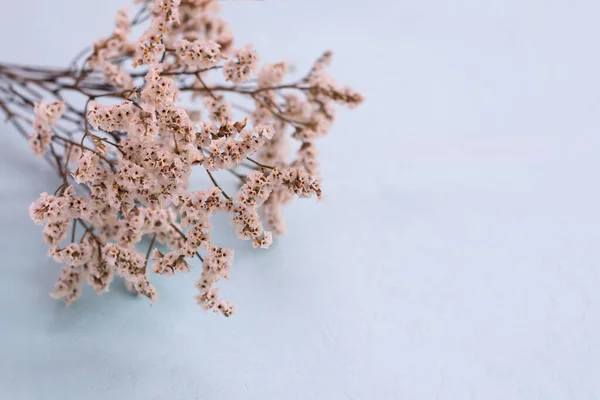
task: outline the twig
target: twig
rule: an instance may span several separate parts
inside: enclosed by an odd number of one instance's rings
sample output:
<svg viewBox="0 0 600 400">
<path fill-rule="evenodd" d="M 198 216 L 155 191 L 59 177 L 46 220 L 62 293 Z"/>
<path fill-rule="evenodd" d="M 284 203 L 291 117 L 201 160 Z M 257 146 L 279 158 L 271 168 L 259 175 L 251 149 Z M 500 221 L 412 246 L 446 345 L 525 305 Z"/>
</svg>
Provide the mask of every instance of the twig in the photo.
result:
<svg viewBox="0 0 600 400">
<path fill-rule="evenodd" d="M 259 166 L 260 167 L 270 169 L 274 169 L 276 168 L 268 165 L 266 165 L 261 163 L 249 157 L 246 157 L 246 159 L 247 159 L 253 163 Z"/>
<path fill-rule="evenodd" d="M 146 255 L 145 263 L 143 269 L 145 271 L 147 266 L 151 250 L 152 250 L 157 234 L 155 233 L 152 237 L 151 242 L 148 248 Z"/>
<path fill-rule="evenodd" d="M 185 234 L 172 222 L 170 222 L 170 226 L 185 240 L 187 240 L 187 238 Z M 195 252 L 195 254 L 203 263 L 204 259 L 202 257 L 199 253 L 200 252 Z"/>
<path fill-rule="evenodd" d="M 215 186 L 221 190 L 221 192 L 226 199 L 231 200 L 231 199 L 220 186 L 216 181 L 212 174 L 209 170 L 205 168 L 206 173 L 208 174 L 211 180 Z"/>
</svg>

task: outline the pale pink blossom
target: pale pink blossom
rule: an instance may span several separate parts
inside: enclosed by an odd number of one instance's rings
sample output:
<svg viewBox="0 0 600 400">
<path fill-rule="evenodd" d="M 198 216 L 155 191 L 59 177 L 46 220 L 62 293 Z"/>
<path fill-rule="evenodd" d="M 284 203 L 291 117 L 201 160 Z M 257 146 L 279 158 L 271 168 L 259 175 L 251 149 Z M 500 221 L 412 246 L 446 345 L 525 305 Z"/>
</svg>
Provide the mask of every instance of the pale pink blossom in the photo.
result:
<svg viewBox="0 0 600 400">
<path fill-rule="evenodd" d="M 172 78 L 161 76 L 162 68 L 157 65 L 153 65 L 150 69 L 145 78 L 146 82 L 146 86 L 141 95 L 143 101 L 149 105 L 168 104 L 173 103 L 179 95 L 179 92 Z"/>
<path fill-rule="evenodd" d="M 48 104 L 43 100 L 40 102 L 35 104 L 34 108 L 33 133 L 30 137 L 30 145 L 33 151 L 37 156 L 42 155 L 47 151 L 53 135 L 53 130 L 58 120 L 63 114 L 65 110 L 65 106 L 62 101 L 58 101 Z"/>
<path fill-rule="evenodd" d="M 220 45 L 213 41 L 206 41 L 196 40 L 192 42 L 182 39 L 175 43 L 176 53 L 182 65 L 198 69 L 204 69 L 216 66 L 218 62 L 222 60 L 222 57 L 220 53 Z"/>
<path fill-rule="evenodd" d="M 264 88 L 273 87 L 282 83 L 283 80 L 287 71 L 287 64 L 284 62 L 273 64 L 265 64 L 258 73 L 257 79 L 260 87 Z"/>
<path fill-rule="evenodd" d="M 110 63 L 105 63 L 103 68 L 103 72 L 107 82 L 120 89 L 129 89 L 134 87 L 133 79 L 131 76 L 122 66 Z"/>
<path fill-rule="evenodd" d="M 82 266 L 66 266 L 62 268 L 61 274 L 51 294 L 52 297 L 56 299 L 63 299 L 67 305 L 70 305 L 76 301 L 82 294 L 82 285 L 84 272 Z"/>
<path fill-rule="evenodd" d="M 255 72 L 258 66 L 258 55 L 251 44 L 237 50 L 233 54 L 233 59 L 225 64 L 223 68 L 223 72 L 226 80 L 231 81 L 236 84 L 239 84 L 248 80 L 253 72 Z"/>
<path fill-rule="evenodd" d="M 19 92 L 12 94 L 18 102 L 0 95 L 5 115 L 30 124 L 30 144 L 36 155 L 45 155 L 61 177 L 52 195 L 44 192 L 28 207 L 32 221 L 43 226 L 43 239 L 49 246 L 49 255 L 63 267 L 51 296 L 71 304 L 79 298 L 84 281 L 98 294 L 107 292 L 117 276 L 127 289 L 155 301 L 158 295 L 151 281 L 156 274 L 168 276 L 195 270 L 202 259 L 202 271 L 198 273 L 196 301 L 205 309 L 230 317 L 235 311 L 234 305 L 220 296 L 218 284 L 232 275 L 234 251 L 219 243 L 212 227 L 223 213 L 232 221 L 232 229 L 240 239 L 251 241 L 253 247 L 267 249 L 286 229 L 283 216 L 284 206 L 295 198 L 323 197 L 316 140 L 327 134 L 335 121 L 337 105 L 353 108 L 364 100 L 363 95 L 339 84 L 326 72 L 333 54 L 327 51 L 302 78 L 290 82 L 286 80 L 287 62 L 259 65 L 259 55 L 252 45 L 234 49 L 234 38 L 228 24 L 218 17 L 219 0 L 140 0 L 144 7 L 136 20 L 130 20 L 127 10 L 119 11 L 111 35 L 95 41 L 90 52 L 66 72 L 13 70 L 2 78 L 19 86 L 25 82 L 50 100 L 30 100 Z M 63 103 L 65 91 L 76 91 L 85 101 Z M 203 179 L 189 183 L 194 170 Z"/>
<path fill-rule="evenodd" d="M 166 254 L 166 255 L 156 249 L 155 248 L 152 254 L 152 259 L 154 262 L 153 268 L 154 272 L 162 275 L 171 276 L 178 272 L 189 272 L 190 268 L 189 265 L 185 259 L 185 255 L 181 254 L 177 251 L 173 251 Z"/>
</svg>

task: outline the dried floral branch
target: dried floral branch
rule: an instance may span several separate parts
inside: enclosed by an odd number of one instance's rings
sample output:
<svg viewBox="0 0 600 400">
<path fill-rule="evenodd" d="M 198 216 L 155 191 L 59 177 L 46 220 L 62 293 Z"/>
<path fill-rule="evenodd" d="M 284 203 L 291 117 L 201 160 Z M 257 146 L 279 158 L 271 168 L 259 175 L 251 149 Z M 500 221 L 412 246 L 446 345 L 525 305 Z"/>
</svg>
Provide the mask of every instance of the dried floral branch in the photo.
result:
<svg viewBox="0 0 600 400">
<path fill-rule="evenodd" d="M 283 62 L 259 66 L 259 56 L 251 45 L 236 47 L 228 24 L 218 17 L 218 0 L 138 0 L 139 9 L 131 20 L 125 10 L 118 12 L 112 34 L 76 55 L 67 69 L 0 64 L 0 111 L 22 136 L 28 137 L 32 152 L 47 159 L 63 181 L 52 196 L 44 192 L 30 207 L 31 219 L 44 226 L 44 239 L 50 247 L 49 255 L 65 265 L 51 295 L 70 304 L 78 299 L 85 281 L 99 293 L 105 293 L 116 275 L 122 277 L 130 289 L 155 301 L 157 294 L 148 277 L 147 267 L 152 259 L 152 272 L 167 275 L 190 271 L 188 259 L 196 257 L 202 261 L 197 300 L 204 308 L 230 316 L 235 306 L 221 299 L 215 284 L 222 278 L 228 279 L 233 260 L 233 250 L 215 245 L 210 236 L 210 217 L 218 212 L 230 213 L 237 236 L 253 242 L 253 247 L 269 247 L 275 234 L 283 234 L 282 207 L 294 197 L 322 197 L 315 141 L 328 132 L 335 118 L 335 103 L 354 108 L 363 101 L 363 97 L 349 88 L 339 86 L 325 72 L 332 53 L 326 52 L 302 79 L 285 84 L 287 65 Z M 212 172 L 225 169 L 239 181 L 239 190 L 233 197 L 226 194 Z M 204 168 L 212 185 L 203 190 L 190 190 L 188 181 L 193 168 Z M 252 110 L 230 101 L 232 95 L 247 99 L 254 106 Z M 131 27 L 144 24 L 146 28 L 139 38 L 131 38 Z M 135 247 L 146 237 L 151 238 L 144 257 Z M 288 160 L 289 145 L 298 143 L 294 159 Z M 233 108 L 246 114 L 244 119 L 234 117 Z M 170 249 L 165 255 L 154 247 L 159 244 Z M 80 103 L 68 100 L 75 95 L 84 100 Z M 236 171 L 241 165 L 248 170 L 245 174 Z"/>
</svg>

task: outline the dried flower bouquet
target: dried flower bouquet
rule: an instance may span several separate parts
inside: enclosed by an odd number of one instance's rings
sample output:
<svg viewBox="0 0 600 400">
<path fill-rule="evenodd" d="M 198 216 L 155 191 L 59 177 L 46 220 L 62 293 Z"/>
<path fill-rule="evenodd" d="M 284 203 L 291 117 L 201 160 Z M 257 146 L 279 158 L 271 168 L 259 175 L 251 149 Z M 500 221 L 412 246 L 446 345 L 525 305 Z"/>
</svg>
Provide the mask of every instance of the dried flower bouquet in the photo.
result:
<svg viewBox="0 0 600 400">
<path fill-rule="evenodd" d="M 215 285 L 221 278 L 229 278 L 234 252 L 212 242 L 210 216 L 220 212 L 230 214 L 234 230 L 242 240 L 252 240 L 254 247 L 269 248 L 275 234 L 283 234 L 282 206 L 295 197 L 322 197 L 315 140 L 328 133 L 334 119 L 336 104 L 354 107 L 363 101 L 362 95 L 346 87 L 339 87 L 325 71 L 332 53 L 326 52 L 301 79 L 285 84 L 286 62 L 259 65 L 259 56 L 251 45 L 236 47 L 228 24 L 218 17 L 218 0 L 141 0 L 132 19 L 126 10 L 118 11 L 112 35 L 94 42 L 92 47 L 81 53 L 68 68 L 54 69 L 0 64 L 0 107 L 9 123 L 28 139 L 32 152 L 47 159 L 63 181 L 53 194 L 43 193 L 29 208 L 32 220 L 43 225 L 43 236 L 50 248 L 49 255 L 64 266 L 51 295 L 70 304 L 78 299 L 85 281 L 99 294 L 107 291 L 116 274 L 124 279 L 128 288 L 154 301 L 158 294 L 149 279 L 149 267 L 157 274 L 171 275 L 190 271 L 189 259 L 196 257 L 202 261 L 202 272 L 197 283 L 199 305 L 229 317 L 235 306 L 221 298 Z M 202 190 L 189 190 L 189 178 L 193 167 L 203 169 L 213 186 Z M 214 171 L 226 171 L 239 181 L 237 193 L 226 193 L 215 178 Z M 151 241 L 146 252 L 135 249 L 145 235 Z M 140 37 L 132 40 L 132 27 L 146 27 Z"/>
</svg>

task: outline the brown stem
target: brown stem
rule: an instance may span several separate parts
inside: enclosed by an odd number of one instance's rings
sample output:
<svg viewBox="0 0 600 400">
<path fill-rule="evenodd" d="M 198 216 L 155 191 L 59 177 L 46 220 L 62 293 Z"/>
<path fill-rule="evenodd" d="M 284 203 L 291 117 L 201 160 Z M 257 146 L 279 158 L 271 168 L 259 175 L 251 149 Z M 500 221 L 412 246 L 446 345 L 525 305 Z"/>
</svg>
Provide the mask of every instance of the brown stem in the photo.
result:
<svg viewBox="0 0 600 400">
<path fill-rule="evenodd" d="M 276 168 L 268 165 L 266 165 L 261 163 L 249 157 L 246 157 L 248 160 L 260 167 L 270 169 L 274 169 Z"/>
<path fill-rule="evenodd" d="M 231 199 L 220 186 L 215 179 L 212 174 L 208 169 L 205 169 L 205 170 L 209 176 L 214 185 L 221 190 L 221 192 L 226 199 L 231 200 Z"/>
<path fill-rule="evenodd" d="M 172 222 L 170 222 L 170 226 L 185 240 L 187 240 L 185 233 L 184 233 Z M 195 255 L 203 262 L 204 260 L 200 254 L 196 250 Z"/>
<path fill-rule="evenodd" d="M 157 236 L 156 232 L 152 237 L 151 241 L 146 254 L 145 263 L 143 269 L 145 272 L 148 263 L 149 257 Z"/>
<path fill-rule="evenodd" d="M 93 227 L 88 227 L 86 223 L 80 218 L 77 218 L 73 221 L 79 222 L 88 234 L 97 242 L 99 246 L 103 246 L 103 242 L 93 233 Z"/>
</svg>

